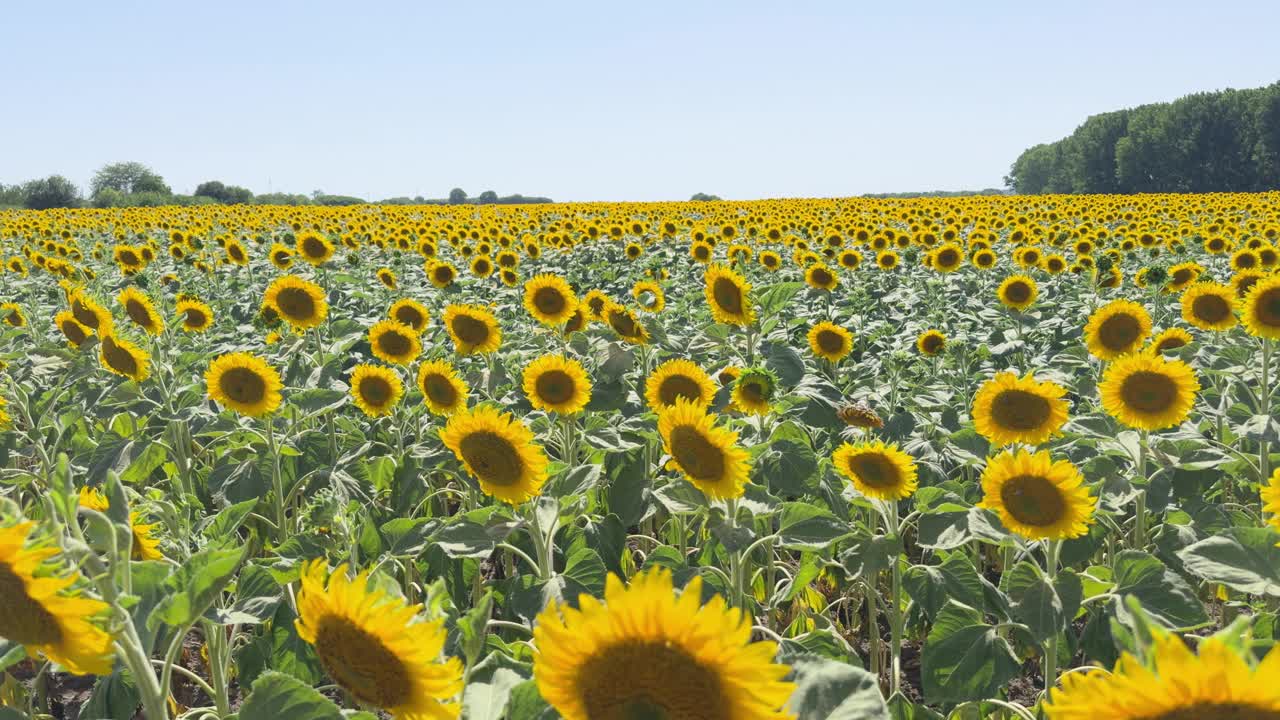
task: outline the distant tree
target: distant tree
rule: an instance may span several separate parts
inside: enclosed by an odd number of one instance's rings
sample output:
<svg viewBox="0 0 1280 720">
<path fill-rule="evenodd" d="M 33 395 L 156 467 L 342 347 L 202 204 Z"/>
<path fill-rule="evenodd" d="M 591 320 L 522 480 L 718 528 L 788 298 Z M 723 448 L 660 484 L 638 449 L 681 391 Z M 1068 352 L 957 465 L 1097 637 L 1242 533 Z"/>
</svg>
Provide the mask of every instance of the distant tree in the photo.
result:
<svg viewBox="0 0 1280 720">
<path fill-rule="evenodd" d="M 498 200 L 498 196 L 496 192 L 491 190 L 488 190 L 481 193 L 478 198 L 478 202 L 481 204 L 495 204 Z"/>
<path fill-rule="evenodd" d="M 226 187 L 221 181 L 214 181 L 206 181 L 197 186 L 193 194 L 197 196 L 205 196 L 220 201 L 226 192 Z"/>
<path fill-rule="evenodd" d="M 699 192 L 694 194 L 689 200 L 697 202 L 720 201 L 722 199 L 718 196 Z"/>
<path fill-rule="evenodd" d="M 468 196 L 466 192 L 460 188 L 455 188 L 450 191 L 448 198 L 449 204 L 463 204 L 467 202 Z"/>
<path fill-rule="evenodd" d="M 90 182 L 90 196 L 96 198 L 104 189 L 112 189 L 124 194 L 147 192 L 171 194 L 171 190 L 162 177 L 145 165 L 137 162 L 119 162 L 106 165 L 99 169 Z"/>
<path fill-rule="evenodd" d="M 286 205 L 290 206 L 307 205 L 311 202 L 308 196 L 300 194 L 276 193 L 259 194 L 252 199 L 254 203 L 260 205 Z"/>
<path fill-rule="evenodd" d="M 247 189 L 239 186 L 228 186 L 219 181 L 208 181 L 198 185 L 193 195 L 199 197 L 206 197 L 222 204 L 247 204 L 253 201 L 253 193 Z"/>
<path fill-rule="evenodd" d="M 80 202 L 80 194 L 78 188 L 68 179 L 59 175 L 54 175 L 47 178 L 34 180 L 27 182 L 23 189 L 25 196 L 25 206 L 31 209 L 40 210 L 54 208 L 69 208 L 78 206 Z"/>
<path fill-rule="evenodd" d="M 322 194 L 313 196 L 312 200 L 315 205 L 336 206 L 365 204 L 369 201 L 358 197 L 337 195 Z"/>
<path fill-rule="evenodd" d="M 16 184 L 7 186 L 0 183 L 0 208 L 15 208 L 25 206 L 27 197 L 23 186 Z"/>
</svg>

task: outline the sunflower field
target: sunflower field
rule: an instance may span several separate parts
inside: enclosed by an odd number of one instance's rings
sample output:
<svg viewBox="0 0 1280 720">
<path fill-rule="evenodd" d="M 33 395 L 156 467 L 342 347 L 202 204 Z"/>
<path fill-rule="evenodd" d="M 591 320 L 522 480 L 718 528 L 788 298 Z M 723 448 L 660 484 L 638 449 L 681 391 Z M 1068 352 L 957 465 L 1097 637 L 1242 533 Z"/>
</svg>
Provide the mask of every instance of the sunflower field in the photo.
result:
<svg viewBox="0 0 1280 720">
<path fill-rule="evenodd" d="M 0 718 L 617 720 L 1280 719 L 1280 401 L 1280 194 L 991 197 L 503 206 L 197 207 L 0 213 Z"/>
</svg>

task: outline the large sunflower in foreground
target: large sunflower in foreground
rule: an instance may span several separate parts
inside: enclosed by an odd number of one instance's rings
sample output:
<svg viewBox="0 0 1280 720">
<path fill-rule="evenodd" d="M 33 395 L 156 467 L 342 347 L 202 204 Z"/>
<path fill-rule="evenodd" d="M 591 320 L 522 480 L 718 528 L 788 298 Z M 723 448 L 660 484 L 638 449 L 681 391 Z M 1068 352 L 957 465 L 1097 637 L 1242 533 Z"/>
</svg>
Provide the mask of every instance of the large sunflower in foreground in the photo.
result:
<svg viewBox="0 0 1280 720">
<path fill-rule="evenodd" d="M 1064 459 L 1053 461 L 1047 451 L 1032 453 L 1020 449 L 1016 452 L 1006 452 L 989 459 L 982 476 L 983 500 L 979 505 L 995 512 L 1009 531 L 1029 540 L 1074 538 L 1085 534 L 1093 519 L 1094 503 L 1079 471 L 1070 461 Z"/>
<path fill-rule="evenodd" d="M 526 368 L 523 375 L 523 389 L 535 409 L 567 415 L 579 412 L 591 401 L 591 382 L 584 368 L 577 360 L 560 355 L 547 354 L 537 359 Z"/>
<path fill-rule="evenodd" d="M 446 360 L 434 360 L 425 363 L 420 367 L 417 376 L 417 384 L 424 397 L 424 403 L 430 412 L 437 415 L 448 416 L 466 407 L 469 390 L 468 385 L 458 374 L 455 368 Z"/>
<path fill-rule="evenodd" d="M 781 720 L 792 716 L 782 710 L 795 688 L 783 680 L 790 668 L 773 662 L 778 647 L 772 642 L 751 642 L 751 617 L 739 609 L 729 608 L 718 594 L 703 605 L 701 577 L 695 576 L 678 596 L 675 592 L 669 570 L 653 569 L 634 576 L 628 588 L 615 574 L 607 576 L 604 601 L 582 594 L 578 609 L 551 604 L 538 616 L 534 629 L 535 654 L 533 672 L 540 695 L 566 720 L 588 720 L 642 718 L 718 718 L 737 720 Z"/>
<path fill-rule="evenodd" d="M 525 283 L 523 302 L 526 311 L 542 324 L 553 327 L 562 325 L 570 318 L 577 307 L 578 301 L 572 289 L 564 279 L 555 274 L 539 274 Z"/>
<path fill-rule="evenodd" d="M 1084 331 L 1086 344 L 1089 352 L 1096 357 L 1103 360 L 1111 360 L 1136 351 L 1141 347 L 1151 332 L 1152 326 L 1150 315 L 1142 306 L 1132 301 L 1120 299 L 1112 301 L 1093 312 L 1088 319 Z"/>
<path fill-rule="evenodd" d="M 1067 391 L 1055 383 L 1047 381 L 1038 381 L 1029 373 L 1021 379 L 1014 372 L 1000 372 L 981 386 L 974 397 L 972 413 L 976 431 L 996 446 L 1018 442 L 1034 445 L 1042 444 L 1059 431 L 1067 419 L 1067 403 L 1063 398 Z"/>
<path fill-rule="evenodd" d="M 45 561 L 58 555 L 57 547 L 26 547 L 34 522 L 22 522 L 0 530 L 0 637 L 23 646 L 30 655 L 42 655 L 77 675 L 107 675 L 111 673 L 113 661 L 112 637 L 89 620 L 109 610 L 106 603 L 67 591 L 80 580 L 78 573 L 61 576 L 38 572 Z"/>
<path fill-rule="evenodd" d="M 901 451 L 896 445 L 875 441 L 855 445 L 844 443 L 834 451 L 832 461 L 837 471 L 851 482 L 855 489 L 867 497 L 891 501 L 908 498 L 917 488 L 917 472 L 914 460 L 911 456 Z"/>
<path fill-rule="evenodd" d="M 351 373 L 349 382 L 351 395 L 355 404 L 369 417 L 389 416 L 403 394 L 403 384 L 398 373 L 389 368 L 368 364 L 361 364 L 354 367 Z"/>
<path fill-rule="evenodd" d="M 1121 358 L 1108 366 L 1099 385 L 1099 390 L 1104 410 L 1127 426 L 1138 429 L 1157 430 L 1178 425 L 1186 420 L 1194 404 L 1200 385 L 1191 367 L 1181 360 L 1170 360 L 1156 354 L 1136 354 Z"/>
<path fill-rule="evenodd" d="M 378 358 L 388 363 L 402 365 L 408 364 L 418 357 L 422 348 L 418 333 L 411 327 L 387 318 L 376 323 L 368 331 L 368 338 L 373 354 Z"/>
<path fill-rule="evenodd" d="M 755 311 L 749 294 L 751 287 L 741 275 L 723 265 L 713 265 L 705 272 L 705 300 L 716 322 L 742 326 L 749 325 L 755 321 Z"/>
<path fill-rule="evenodd" d="M 1280 274 L 1274 274 L 1255 282 L 1243 301 L 1243 320 L 1248 332 L 1255 336 L 1272 340 L 1280 340 Z"/>
<path fill-rule="evenodd" d="M 1186 322 L 1200 329 L 1221 331 L 1229 329 L 1238 323 L 1235 313 L 1235 292 L 1231 287 L 1213 282 L 1197 282 L 1186 289 L 1180 297 L 1181 315 Z"/>
<path fill-rule="evenodd" d="M 69 309 L 55 313 L 54 322 L 72 347 L 78 347 L 94 333 L 93 329 L 86 326 L 79 322 Z"/>
<path fill-rule="evenodd" d="M 997 290 L 997 297 L 1002 304 L 1013 310 L 1022 311 L 1033 305 L 1038 295 L 1038 287 L 1035 281 L 1028 276 L 1019 274 L 1010 276 L 1004 280 Z"/>
<path fill-rule="evenodd" d="M 808 343 L 813 354 L 830 362 L 836 363 L 849 354 L 852 349 L 853 336 L 850 331 L 829 321 L 822 321 L 811 327 L 807 334 Z"/>
<path fill-rule="evenodd" d="M 1147 653 L 1151 661 L 1144 663 L 1128 652 L 1124 652 L 1111 673 L 1098 669 L 1067 674 L 1062 677 L 1061 688 L 1051 688 L 1045 710 L 1049 720 L 1273 720 L 1280 717 L 1280 646 L 1273 647 L 1261 662 L 1254 665 L 1224 638 L 1212 637 L 1201 639 L 1194 653 L 1179 636 L 1160 629 Z"/>
<path fill-rule="evenodd" d="M 276 278 L 267 288 L 264 297 L 264 305 L 271 308 L 294 329 L 303 330 L 319 326 L 327 316 L 328 306 L 323 289 L 318 285 L 302 278 L 290 275 Z"/>
<path fill-rule="evenodd" d="M 673 405 L 682 398 L 706 407 L 713 402 L 716 392 L 716 386 L 707 373 L 691 361 L 682 359 L 671 359 L 658 366 L 646 380 L 645 389 L 645 398 L 651 410 L 658 412 Z"/>
<path fill-rule="evenodd" d="M 205 375 L 209 397 L 226 407 L 248 416 L 257 417 L 269 414 L 279 407 L 282 401 L 281 391 L 282 385 L 279 373 L 262 359 L 249 353 L 236 352 L 220 356 L 212 362 Z"/>
<path fill-rule="evenodd" d="M 749 465 L 747 451 L 737 445 L 737 433 L 715 425 L 715 417 L 707 414 L 705 406 L 681 398 L 659 412 L 658 426 L 666 451 L 685 478 L 710 498 L 737 498 L 743 494 L 748 477 Z"/>
<path fill-rule="evenodd" d="M 543 449 L 534 442 L 534 436 L 527 426 L 507 414 L 488 406 L 482 406 L 453 414 L 445 427 L 439 431 L 442 440 L 479 484 L 485 493 L 512 505 L 518 505 L 537 496 L 547 478 L 547 458 Z"/>
<path fill-rule="evenodd" d="M 150 335 L 157 335 L 164 331 L 164 322 L 150 298 L 137 288 L 131 286 L 122 291 L 117 297 L 117 301 L 122 307 L 132 322 Z"/>
<path fill-rule="evenodd" d="M 99 358 L 102 365 L 112 373 L 140 382 L 144 381 L 150 374 L 150 356 L 146 351 L 134 344 L 109 332 L 102 335 L 99 347 Z"/>
<path fill-rule="evenodd" d="M 501 345 L 502 335 L 498 320 L 488 309 L 478 305 L 461 305 L 451 304 L 445 308 L 442 317 L 443 323 L 455 346 L 456 352 L 461 355 L 490 353 L 496 351 Z"/>
<path fill-rule="evenodd" d="M 350 579 L 345 564 L 329 573 L 325 560 L 317 559 L 303 564 L 297 601 L 298 615 L 295 625 L 299 636 L 312 645 L 327 674 L 342 688 L 361 703 L 386 710 L 395 720 L 448 720 L 459 716 L 459 705 L 452 700 L 463 688 L 463 666 L 456 658 L 440 659 L 447 635 L 442 622 L 421 620 L 422 605 L 413 605 L 370 586 L 367 572 Z"/>
</svg>

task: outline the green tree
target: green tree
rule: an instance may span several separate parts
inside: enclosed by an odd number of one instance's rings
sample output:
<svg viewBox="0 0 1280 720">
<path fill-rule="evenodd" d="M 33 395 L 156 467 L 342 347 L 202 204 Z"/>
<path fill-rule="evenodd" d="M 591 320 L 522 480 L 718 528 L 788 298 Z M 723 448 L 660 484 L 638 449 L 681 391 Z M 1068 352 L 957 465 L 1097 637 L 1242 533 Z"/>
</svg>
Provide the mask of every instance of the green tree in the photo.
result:
<svg viewBox="0 0 1280 720">
<path fill-rule="evenodd" d="M 478 198 L 478 202 L 481 204 L 495 204 L 498 200 L 498 196 L 496 192 L 491 190 L 488 190 L 481 193 Z M 452 200 L 452 193 L 451 198 Z"/>
<path fill-rule="evenodd" d="M 66 208 L 77 207 L 80 203 L 80 194 L 78 188 L 68 179 L 59 175 L 55 175 L 42 179 L 32 180 L 25 184 L 23 191 L 25 195 L 25 206 L 30 209 L 40 210 L 54 208 Z"/>
<path fill-rule="evenodd" d="M 141 163 L 129 161 L 106 164 L 96 172 L 90 184 L 91 197 L 96 198 L 103 190 L 112 189 L 126 195 L 143 192 L 167 194 L 171 194 L 171 190 L 160 175 Z"/>
<path fill-rule="evenodd" d="M 463 204 L 467 202 L 468 197 L 466 192 L 460 188 L 455 188 L 450 191 L 448 198 L 449 204 Z"/>
</svg>

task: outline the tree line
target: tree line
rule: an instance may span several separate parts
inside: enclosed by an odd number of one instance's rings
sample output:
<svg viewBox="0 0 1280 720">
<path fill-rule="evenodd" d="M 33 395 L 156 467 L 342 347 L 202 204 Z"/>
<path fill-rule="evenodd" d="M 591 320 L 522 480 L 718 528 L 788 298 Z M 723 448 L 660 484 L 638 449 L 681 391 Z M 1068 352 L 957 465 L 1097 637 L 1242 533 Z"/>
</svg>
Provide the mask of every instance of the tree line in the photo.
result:
<svg viewBox="0 0 1280 720">
<path fill-rule="evenodd" d="M 1091 116 L 1067 138 L 1029 148 L 1015 160 L 1004 183 L 1019 194 L 1062 193 L 1226 192 L 1264 191 L 1280 188 L 1280 81 L 1264 88 L 1197 93 L 1166 103 L 1157 103 Z"/>
<path fill-rule="evenodd" d="M 97 171 L 90 182 L 87 195 L 73 182 L 59 174 L 12 185 L 0 184 L 0 209 L 11 208 L 45 209 L 85 207 L 108 208 L 170 205 L 243 204 L 310 205 L 351 205 L 375 202 L 382 204 L 524 204 L 553 202 L 548 198 L 515 194 L 502 197 L 490 189 L 473 198 L 460 188 L 454 188 L 446 198 L 398 197 L 373 201 L 353 196 L 328 194 L 319 189 L 308 195 L 275 192 L 256 195 L 247 188 L 214 180 L 201 183 L 191 195 L 174 193 L 163 177 L 144 164 L 136 162 L 118 162 L 105 165 Z"/>
</svg>

